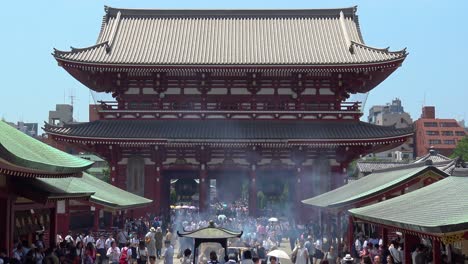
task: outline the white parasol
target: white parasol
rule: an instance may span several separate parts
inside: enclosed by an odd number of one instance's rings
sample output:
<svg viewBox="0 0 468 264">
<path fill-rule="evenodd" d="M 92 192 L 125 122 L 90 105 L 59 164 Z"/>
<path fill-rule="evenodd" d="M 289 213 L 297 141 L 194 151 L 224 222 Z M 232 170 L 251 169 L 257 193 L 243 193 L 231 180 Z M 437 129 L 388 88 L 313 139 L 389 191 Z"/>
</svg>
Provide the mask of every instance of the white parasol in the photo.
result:
<svg viewBox="0 0 468 264">
<path fill-rule="evenodd" d="M 290 260 L 290 258 L 288 254 L 286 252 L 282 250 L 277 249 L 275 250 L 274 250 L 268 253 L 267 256 L 271 256 L 281 259 L 285 259 Z"/>
<path fill-rule="evenodd" d="M 270 222 L 278 222 L 278 219 L 274 217 L 270 218 L 267 220 Z"/>
<path fill-rule="evenodd" d="M 225 215 L 221 214 L 219 215 L 218 216 L 218 220 L 221 221 L 226 219 L 227 217 Z"/>
</svg>

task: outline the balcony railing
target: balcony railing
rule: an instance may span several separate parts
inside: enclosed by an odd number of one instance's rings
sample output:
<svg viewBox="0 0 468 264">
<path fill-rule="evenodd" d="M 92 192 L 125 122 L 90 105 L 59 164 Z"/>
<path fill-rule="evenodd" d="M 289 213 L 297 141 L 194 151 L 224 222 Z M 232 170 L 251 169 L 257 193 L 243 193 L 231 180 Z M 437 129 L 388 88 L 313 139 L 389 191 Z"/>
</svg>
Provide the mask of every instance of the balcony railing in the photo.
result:
<svg viewBox="0 0 468 264">
<path fill-rule="evenodd" d="M 215 111 L 249 112 L 254 111 L 291 112 L 289 111 L 308 112 L 310 111 L 315 112 L 361 112 L 361 102 L 346 102 L 336 103 L 328 102 L 306 103 L 300 103 L 288 102 L 282 103 L 260 102 L 242 102 L 238 103 L 216 102 L 210 102 L 206 103 L 198 102 L 130 102 L 118 104 L 116 101 L 99 101 L 101 107 L 101 111 L 133 111 L 151 112 L 170 111 L 204 111 L 208 112 Z"/>
</svg>

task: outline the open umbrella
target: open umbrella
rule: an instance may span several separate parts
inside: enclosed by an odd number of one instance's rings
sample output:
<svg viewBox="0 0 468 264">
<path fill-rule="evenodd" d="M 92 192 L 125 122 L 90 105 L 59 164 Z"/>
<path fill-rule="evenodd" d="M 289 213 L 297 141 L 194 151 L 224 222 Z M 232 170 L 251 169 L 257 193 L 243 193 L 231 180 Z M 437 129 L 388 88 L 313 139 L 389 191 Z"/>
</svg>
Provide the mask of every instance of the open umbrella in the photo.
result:
<svg viewBox="0 0 468 264">
<path fill-rule="evenodd" d="M 173 209 L 177 206 L 174 205 L 170 205 L 170 208 Z"/>
<path fill-rule="evenodd" d="M 190 206 L 189 209 L 194 210 L 196 210 L 196 207 L 194 206 Z"/>
<path fill-rule="evenodd" d="M 225 215 L 221 214 L 222 215 L 218 215 L 218 220 L 221 221 L 226 219 L 227 217 Z"/>
<path fill-rule="evenodd" d="M 176 205 L 174 209 L 179 210 L 177 209 L 182 209 L 182 206 L 178 205 L 177 206 Z"/>
<path fill-rule="evenodd" d="M 191 207 L 187 205 L 183 205 L 182 208 L 183 209 L 188 209 Z"/>
<path fill-rule="evenodd" d="M 270 222 L 278 222 L 278 219 L 274 217 L 270 218 L 267 220 Z"/>
<path fill-rule="evenodd" d="M 288 254 L 286 252 L 282 250 L 277 249 L 275 250 L 274 250 L 268 253 L 267 256 L 271 256 L 281 259 L 285 259 L 290 260 L 290 258 Z"/>
</svg>

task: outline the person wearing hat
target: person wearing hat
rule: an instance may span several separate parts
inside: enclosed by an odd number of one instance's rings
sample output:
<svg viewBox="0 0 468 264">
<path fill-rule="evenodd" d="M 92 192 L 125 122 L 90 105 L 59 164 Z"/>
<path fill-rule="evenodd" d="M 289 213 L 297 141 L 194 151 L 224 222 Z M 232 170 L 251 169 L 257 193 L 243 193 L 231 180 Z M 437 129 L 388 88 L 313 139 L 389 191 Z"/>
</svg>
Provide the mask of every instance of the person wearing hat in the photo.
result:
<svg viewBox="0 0 468 264">
<path fill-rule="evenodd" d="M 145 235 L 145 241 L 149 256 L 151 257 L 152 256 L 156 257 L 157 253 L 156 248 L 156 244 L 155 237 L 156 229 L 153 227 L 151 227 L 149 232 Z"/>
<path fill-rule="evenodd" d="M 354 259 L 352 258 L 350 254 L 346 254 L 344 258 L 343 258 L 341 263 L 344 264 L 352 264 L 354 263 Z"/>
<path fill-rule="evenodd" d="M 163 244 L 163 235 L 161 227 L 157 227 L 156 230 L 155 236 L 155 240 L 156 254 L 157 258 L 161 258 L 161 252 Z"/>
</svg>

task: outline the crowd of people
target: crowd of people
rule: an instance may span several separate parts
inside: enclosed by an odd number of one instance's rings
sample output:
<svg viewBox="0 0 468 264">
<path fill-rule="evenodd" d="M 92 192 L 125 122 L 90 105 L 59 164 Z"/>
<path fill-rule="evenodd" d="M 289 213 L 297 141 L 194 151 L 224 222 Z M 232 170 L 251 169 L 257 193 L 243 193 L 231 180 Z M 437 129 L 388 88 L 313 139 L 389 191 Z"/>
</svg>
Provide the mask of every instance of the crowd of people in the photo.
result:
<svg viewBox="0 0 468 264">
<path fill-rule="evenodd" d="M 240 202 L 229 205 L 220 204 L 209 213 L 201 214 L 195 210 L 172 210 L 170 218 L 152 217 L 126 221 L 119 230 L 105 232 L 69 233 L 64 237 L 57 235 L 57 244 L 46 249 L 42 234 L 40 234 L 32 245 L 25 241 L 18 242 L 11 254 L 11 258 L 7 258 L 5 252 L 0 252 L 0 264 L 8 263 L 17 264 L 100 264 L 104 263 L 119 264 L 151 264 L 155 263 L 174 264 L 173 259 L 179 259 L 181 264 L 192 264 L 195 258 L 199 264 L 262 264 L 280 264 L 281 258 L 271 254 L 275 249 L 290 247 L 290 258 L 293 264 L 335 264 L 339 263 L 392 264 L 404 263 L 402 247 L 404 241 L 399 237 L 391 241 L 388 246 L 377 235 L 366 237 L 361 233 L 357 233 L 353 248 L 349 248 L 346 239 L 328 238 L 316 230 L 314 225 L 295 225 L 287 219 L 249 216 L 244 203 Z M 193 255 L 193 239 L 180 238 L 175 235 L 176 231 L 192 231 L 208 226 L 211 221 L 218 227 L 236 231 L 243 231 L 242 237 L 228 240 L 228 253 L 222 247 L 204 246 L 197 249 L 197 256 Z M 421 243 L 412 253 L 412 263 L 431 264 L 431 248 Z M 449 263 L 446 255 L 443 263 Z"/>
</svg>

